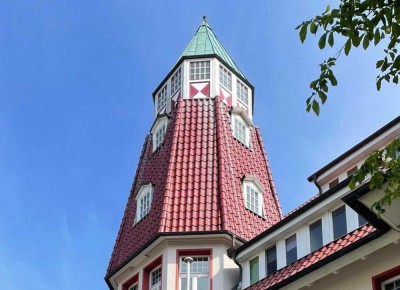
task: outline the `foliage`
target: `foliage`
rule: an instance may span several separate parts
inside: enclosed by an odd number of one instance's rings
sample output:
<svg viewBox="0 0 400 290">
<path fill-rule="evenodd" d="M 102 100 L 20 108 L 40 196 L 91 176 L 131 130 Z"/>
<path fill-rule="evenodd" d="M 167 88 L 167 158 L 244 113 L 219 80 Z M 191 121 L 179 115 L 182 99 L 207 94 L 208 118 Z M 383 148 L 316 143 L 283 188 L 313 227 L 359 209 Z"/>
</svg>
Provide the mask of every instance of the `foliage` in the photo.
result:
<svg viewBox="0 0 400 290">
<path fill-rule="evenodd" d="M 366 178 L 371 177 L 369 183 L 369 187 L 371 190 L 376 189 L 383 190 L 384 196 L 379 200 L 375 202 L 372 206 L 380 214 L 385 212 L 385 206 L 390 206 L 393 200 L 400 197 L 400 139 L 394 139 L 385 149 L 374 151 L 366 160 L 360 168 L 354 175 L 350 183 L 349 187 L 353 190 L 357 184 L 361 184 Z"/>
<path fill-rule="evenodd" d="M 306 109 L 308 112 L 312 109 L 317 116 L 320 112 L 320 104 L 326 103 L 329 85 L 334 86 L 338 84 L 332 69 L 343 51 L 347 56 L 353 48 L 358 48 L 361 44 L 364 49 L 368 48 L 370 44 L 377 45 L 387 37 L 384 50 L 385 56 L 376 62 L 376 67 L 380 72 L 376 79 L 376 84 L 377 90 L 380 90 L 382 81 L 392 82 L 396 84 L 399 82 L 400 66 L 400 56 L 396 47 L 400 40 L 400 0 L 341 0 L 338 9 L 332 9 L 328 6 L 324 13 L 304 22 L 298 26 L 300 40 L 304 42 L 307 36 L 308 31 L 313 34 L 321 33 L 318 43 L 319 49 L 324 49 L 327 43 L 332 48 L 338 35 L 343 42 L 339 50 L 331 57 L 324 61 L 320 65 L 320 76 L 309 84 L 312 91 L 311 95 L 306 101 Z"/>
<path fill-rule="evenodd" d="M 328 6 L 322 14 L 302 23 L 298 26 L 300 41 L 304 42 L 309 32 L 314 35 L 320 34 L 318 45 L 320 49 L 324 49 L 327 44 L 332 48 L 337 40 L 342 41 L 340 48 L 334 55 L 321 63 L 319 77 L 310 83 L 312 93 L 306 100 L 306 109 L 308 113 L 312 109 L 316 115 L 320 115 L 320 104 L 327 102 L 329 86 L 336 86 L 338 83 L 332 69 L 343 52 L 347 56 L 353 48 L 357 48 L 361 45 L 365 51 L 372 44 L 376 46 L 384 39 L 384 57 L 376 62 L 376 67 L 379 73 L 376 79 L 376 87 L 379 92 L 383 80 L 398 84 L 400 72 L 400 56 L 396 47 L 400 42 L 400 0 L 341 0 L 338 8 L 332 9 Z M 370 189 L 378 189 L 383 190 L 384 196 L 373 204 L 373 208 L 380 214 L 385 212 L 385 207 L 391 205 L 392 201 L 400 196 L 400 140 L 395 138 L 385 149 L 375 151 L 369 156 L 350 182 L 350 188 L 354 189 L 357 184 L 361 184 L 364 180 L 370 177 L 369 185 Z"/>
</svg>

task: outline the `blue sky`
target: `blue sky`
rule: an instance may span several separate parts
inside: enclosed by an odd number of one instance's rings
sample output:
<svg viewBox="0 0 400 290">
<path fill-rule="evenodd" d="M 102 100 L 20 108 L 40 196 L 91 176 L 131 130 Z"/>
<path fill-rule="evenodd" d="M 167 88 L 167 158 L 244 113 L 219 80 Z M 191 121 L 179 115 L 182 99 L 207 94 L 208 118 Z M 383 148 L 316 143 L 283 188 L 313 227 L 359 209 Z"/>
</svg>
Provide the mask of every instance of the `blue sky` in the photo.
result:
<svg viewBox="0 0 400 290">
<path fill-rule="evenodd" d="M 384 84 L 381 93 L 375 90 L 375 62 L 383 53 L 378 49 L 352 51 L 349 57 L 342 57 L 335 70 L 340 85 L 332 90 L 319 118 L 305 112 L 305 99 L 309 94 L 308 83 L 318 75 L 318 64 L 337 50 L 319 51 L 316 38 L 310 38 L 302 46 L 294 28 L 302 21 L 324 10 L 329 1 L 293 0 L 245 1 L 93 1 L 40 0 L 36 1 L 13 0 L 0 2 L 0 289 L 8 290 L 28 288 L 32 290 L 62 289 L 108 289 L 103 279 L 128 196 L 143 141 L 153 121 L 152 92 L 172 67 L 196 30 L 204 13 L 217 36 L 256 89 L 254 121 L 261 129 L 282 207 L 286 213 L 316 193 L 316 188 L 305 179 L 312 173 L 397 116 L 400 110 L 398 87 Z"/>
</svg>

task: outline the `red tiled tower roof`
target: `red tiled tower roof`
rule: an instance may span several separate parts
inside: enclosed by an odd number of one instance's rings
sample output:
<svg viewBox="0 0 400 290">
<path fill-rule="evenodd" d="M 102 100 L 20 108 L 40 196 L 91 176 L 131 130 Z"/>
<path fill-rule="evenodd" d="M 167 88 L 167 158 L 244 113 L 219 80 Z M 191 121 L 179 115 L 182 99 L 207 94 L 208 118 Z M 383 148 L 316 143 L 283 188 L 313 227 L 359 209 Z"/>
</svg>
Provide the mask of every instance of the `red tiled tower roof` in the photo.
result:
<svg viewBox="0 0 400 290">
<path fill-rule="evenodd" d="M 153 153 L 151 135 L 146 137 L 135 177 L 108 269 L 107 276 L 111 275 L 115 270 L 139 253 L 145 245 L 159 234 L 194 232 L 213 232 L 228 231 L 245 240 L 249 240 L 280 220 L 282 216 L 268 161 L 258 128 L 250 127 L 251 149 L 245 146 L 233 137 L 230 120 L 230 108 L 217 98 L 212 99 L 180 99 L 171 114 L 163 145 Z M 247 175 L 256 176 L 265 189 L 263 196 L 265 219 L 245 208 L 242 190 L 242 178 Z M 154 186 L 153 198 L 149 214 L 133 226 L 136 210 L 135 197 L 141 186 L 151 182 Z"/>
</svg>

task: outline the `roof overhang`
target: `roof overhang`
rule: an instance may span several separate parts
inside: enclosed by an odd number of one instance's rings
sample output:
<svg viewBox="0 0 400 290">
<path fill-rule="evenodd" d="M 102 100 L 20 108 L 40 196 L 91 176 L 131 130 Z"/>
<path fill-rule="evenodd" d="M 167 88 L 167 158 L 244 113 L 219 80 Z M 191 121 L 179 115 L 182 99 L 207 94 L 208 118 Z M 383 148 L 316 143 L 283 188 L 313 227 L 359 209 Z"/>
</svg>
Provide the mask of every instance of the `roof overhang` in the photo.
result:
<svg viewBox="0 0 400 290">
<path fill-rule="evenodd" d="M 311 182 L 316 179 L 321 182 L 325 182 L 322 180 L 328 175 L 334 174 L 343 171 L 343 167 L 348 167 L 367 157 L 371 152 L 380 148 L 388 143 L 392 140 L 400 135 L 400 115 L 381 128 L 335 159 L 308 177 L 308 181 Z"/>
<path fill-rule="evenodd" d="M 376 210 L 372 207 L 375 202 L 384 196 L 384 192 L 378 189 L 370 190 L 369 187 L 369 183 L 368 183 L 361 186 L 347 196 L 342 199 L 346 203 L 366 219 L 378 229 L 383 230 L 388 230 L 390 227 L 396 231 L 400 231 L 400 198 L 394 199 L 391 205 L 385 207 L 385 212 L 379 215 Z"/>
</svg>

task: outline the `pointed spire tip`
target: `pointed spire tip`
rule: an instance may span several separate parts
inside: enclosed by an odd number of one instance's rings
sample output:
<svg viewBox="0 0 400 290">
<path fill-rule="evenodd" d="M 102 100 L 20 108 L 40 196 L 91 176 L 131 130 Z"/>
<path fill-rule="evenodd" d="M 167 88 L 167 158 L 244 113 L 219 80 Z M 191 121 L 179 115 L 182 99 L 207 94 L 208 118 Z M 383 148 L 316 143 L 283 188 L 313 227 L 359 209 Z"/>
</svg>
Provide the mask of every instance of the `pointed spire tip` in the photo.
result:
<svg viewBox="0 0 400 290">
<path fill-rule="evenodd" d="M 205 14 L 203 16 L 202 25 L 206 25 L 207 23 L 207 18 Z"/>
</svg>

